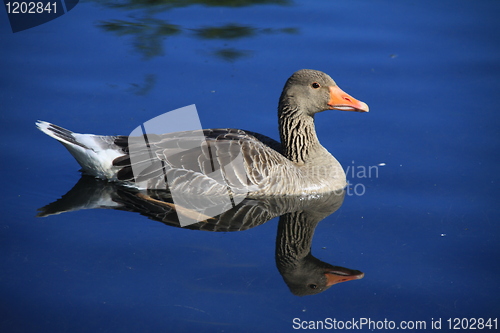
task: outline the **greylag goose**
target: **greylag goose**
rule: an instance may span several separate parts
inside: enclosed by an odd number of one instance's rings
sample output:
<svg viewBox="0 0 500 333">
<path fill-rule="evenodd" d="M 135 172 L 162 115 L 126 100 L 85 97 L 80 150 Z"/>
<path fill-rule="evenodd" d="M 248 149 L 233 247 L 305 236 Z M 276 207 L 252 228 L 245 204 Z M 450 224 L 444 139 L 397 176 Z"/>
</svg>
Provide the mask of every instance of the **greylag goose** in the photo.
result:
<svg viewBox="0 0 500 333">
<path fill-rule="evenodd" d="M 135 158 L 131 158 L 131 150 L 137 151 L 132 137 L 120 136 L 103 136 L 74 133 L 59 126 L 42 121 L 37 122 L 38 129 L 61 142 L 76 159 L 82 168 L 82 172 L 102 179 L 119 182 L 127 186 L 143 189 L 160 188 L 155 184 L 168 178 L 168 189 L 175 189 L 194 195 L 208 195 L 227 194 L 229 189 L 234 193 L 243 194 L 253 197 L 272 195 L 303 195 L 324 193 L 345 188 L 347 179 L 341 165 L 320 143 L 315 132 L 314 117 L 316 113 L 327 110 L 369 112 L 368 105 L 352 97 L 340 89 L 330 76 L 320 71 L 304 69 L 296 72 L 287 80 L 279 100 L 278 115 L 281 143 L 258 133 L 234 129 L 213 129 L 172 133 L 159 135 L 148 135 L 146 149 Z M 201 150 L 192 149 L 182 152 L 181 147 L 201 134 L 204 138 Z M 242 168 L 226 168 L 236 156 L 242 156 Z M 134 166 L 143 165 L 141 175 L 134 174 Z M 220 166 L 220 173 L 213 177 L 214 163 Z"/>
</svg>

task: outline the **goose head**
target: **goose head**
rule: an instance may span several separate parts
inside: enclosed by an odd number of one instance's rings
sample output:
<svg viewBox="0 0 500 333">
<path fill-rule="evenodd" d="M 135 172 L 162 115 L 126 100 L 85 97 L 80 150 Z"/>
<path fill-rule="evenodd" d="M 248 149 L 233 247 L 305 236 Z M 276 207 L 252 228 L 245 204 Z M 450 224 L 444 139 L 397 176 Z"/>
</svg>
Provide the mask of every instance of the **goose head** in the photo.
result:
<svg viewBox="0 0 500 333">
<path fill-rule="evenodd" d="M 316 113 L 328 110 L 353 111 L 360 112 L 368 112 L 369 108 L 367 104 L 356 99 L 343 91 L 330 76 L 320 71 L 307 69 L 303 69 L 294 73 L 287 81 L 284 87 L 280 100 L 280 111 L 284 111 L 288 109 L 299 110 L 308 115 L 312 116 Z"/>
</svg>

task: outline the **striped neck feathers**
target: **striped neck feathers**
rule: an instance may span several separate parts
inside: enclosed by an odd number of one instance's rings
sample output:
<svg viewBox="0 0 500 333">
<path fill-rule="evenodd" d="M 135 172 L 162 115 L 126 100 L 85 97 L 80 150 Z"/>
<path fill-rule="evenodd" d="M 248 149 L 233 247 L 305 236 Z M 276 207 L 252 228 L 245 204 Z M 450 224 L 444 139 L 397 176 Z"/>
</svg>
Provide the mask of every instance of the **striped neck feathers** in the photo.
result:
<svg viewBox="0 0 500 333">
<path fill-rule="evenodd" d="M 279 128 L 283 154 L 289 159 L 299 165 L 305 164 L 318 150 L 323 148 L 319 142 L 316 134 L 314 122 L 314 115 L 308 115 L 298 107 L 293 107 L 288 104 L 284 104 L 280 103 L 279 114 Z"/>
</svg>

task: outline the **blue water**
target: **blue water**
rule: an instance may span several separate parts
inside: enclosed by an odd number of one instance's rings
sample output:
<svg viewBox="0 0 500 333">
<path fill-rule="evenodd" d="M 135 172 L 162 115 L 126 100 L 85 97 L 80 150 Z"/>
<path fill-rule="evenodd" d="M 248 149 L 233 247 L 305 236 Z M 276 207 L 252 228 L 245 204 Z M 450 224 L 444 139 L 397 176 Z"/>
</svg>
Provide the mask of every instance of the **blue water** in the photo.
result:
<svg viewBox="0 0 500 333">
<path fill-rule="evenodd" d="M 80 2 L 71 12 L 46 24 L 13 34 L 2 9 L 0 15 L 2 88 L 0 92 L 3 195 L 0 224 L 0 328 L 2 332 L 233 332 L 294 332 L 294 320 L 321 321 L 331 317 L 341 321 L 364 318 L 376 321 L 425 321 L 430 332 L 432 320 L 442 319 L 442 331 L 447 331 L 447 318 L 500 318 L 499 215 L 498 203 L 499 127 L 498 87 L 500 76 L 500 4 L 496 1 L 303 1 L 237 7 L 197 4 L 180 7 L 115 7 L 106 2 Z M 312 245 L 312 253 L 321 260 L 365 272 L 364 279 L 340 284 L 318 295 L 299 297 L 291 293 L 276 268 L 274 254 L 278 219 L 242 232 L 214 233 L 169 227 L 135 213 L 112 210 L 82 210 L 36 219 L 37 210 L 64 195 L 79 180 L 78 165 L 62 146 L 34 128 L 36 119 L 46 120 L 78 132 L 102 134 L 126 134 L 145 121 L 170 110 L 196 103 L 203 127 L 240 127 L 277 138 L 276 104 L 286 78 L 300 68 L 313 68 L 329 73 L 346 92 L 370 105 L 370 113 L 326 112 L 315 117 L 321 143 L 332 152 L 349 172 L 351 195 L 347 195 L 341 208 L 318 224 Z M 372 174 L 358 173 L 372 166 Z M 232 26 L 223 33 L 215 28 Z"/>
</svg>

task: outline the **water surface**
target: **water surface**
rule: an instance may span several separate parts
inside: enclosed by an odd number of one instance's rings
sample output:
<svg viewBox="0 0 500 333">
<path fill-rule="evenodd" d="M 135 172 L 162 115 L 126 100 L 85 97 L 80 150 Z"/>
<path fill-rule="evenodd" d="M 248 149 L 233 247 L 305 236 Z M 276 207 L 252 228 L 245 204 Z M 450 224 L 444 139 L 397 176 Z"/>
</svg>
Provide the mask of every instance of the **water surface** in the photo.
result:
<svg viewBox="0 0 500 333">
<path fill-rule="evenodd" d="M 498 176 L 499 148 L 497 86 L 500 78 L 498 33 L 500 4 L 495 1 L 391 1 L 279 1 L 245 6 L 196 2 L 177 7 L 173 5 L 148 6 L 135 2 L 80 2 L 70 13 L 36 28 L 12 34 L 5 15 L 0 19 L 2 86 L 0 93 L 4 187 L 1 226 L 1 326 L 3 332 L 100 332 L 109 331 L 132 332 L 217 332 L 294 331 L 294 319 L 320 321 L 331 318 L 343 321 L 367 317 L 374 321 L 425 321 L 429 331 L 433 320 L 442 319 L 444 329 L 448 318 L 496 318 L 500 312 L 498 278 L 499 239 Z M 299 297 L 291 293 L 276 267 L 275 252 L 278 218 L 242 232 L 206 232 L 170 227 L 135 213 L 113 210 L 84 210 L 36 219 L 37 209 L 57 200 L 79 180 L 78 165 L 61 145 L 34 128 L 36 119 L 46 120 L 78 132 L 102 134 L 127 134 L 141 123 L 167 111 L 195 103 L 203 126 L 244 128 L 277 138 L 276 110 L 278 98 L 286 78 L 300 68 L 313 68 L 329 73 L 346 92 L 370 105 L 370 113 L 326 112 L 316 116 L 317 131 L 323 145 L 337 157 L 347 171 L 351 184 L 341 207 L 317 225 L 311 251 L 320 260 L 366 273 L 363 279 L 339 284 L 317 295 Z"/>
</svg>

